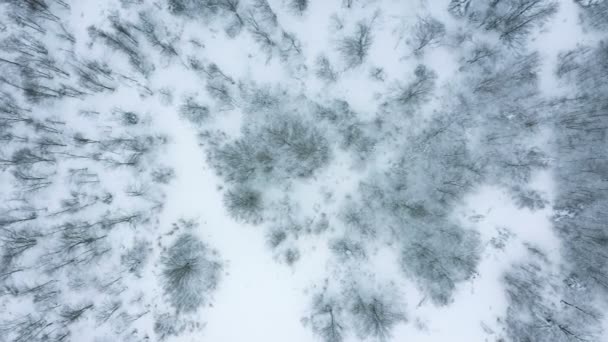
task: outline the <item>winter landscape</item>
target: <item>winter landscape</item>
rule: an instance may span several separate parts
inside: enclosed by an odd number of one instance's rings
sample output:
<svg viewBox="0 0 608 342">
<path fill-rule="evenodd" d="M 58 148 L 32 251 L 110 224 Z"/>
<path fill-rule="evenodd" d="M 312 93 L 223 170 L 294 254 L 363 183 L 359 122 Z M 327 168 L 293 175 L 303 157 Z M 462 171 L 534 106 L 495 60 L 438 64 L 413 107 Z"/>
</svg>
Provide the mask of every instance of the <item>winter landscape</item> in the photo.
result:
<svg viewBox="0 0 608 342">
<path fill-rule="evenodd" d="M 119 341 L 303 342 L 396 341 L 435 342 L 608 342 L 608 0 L 0 0 L 0 342 Z"/>
</svg>

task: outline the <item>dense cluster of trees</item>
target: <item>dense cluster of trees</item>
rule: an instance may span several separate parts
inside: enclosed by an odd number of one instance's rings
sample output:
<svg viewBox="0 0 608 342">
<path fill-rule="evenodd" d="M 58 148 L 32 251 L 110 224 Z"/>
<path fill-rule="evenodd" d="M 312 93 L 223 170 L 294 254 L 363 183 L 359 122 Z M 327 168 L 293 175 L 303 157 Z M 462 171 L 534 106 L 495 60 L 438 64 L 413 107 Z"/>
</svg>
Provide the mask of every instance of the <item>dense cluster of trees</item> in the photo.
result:
<svg viewBox="0 0 608 342">
<path fill-rule="evenodd" d="M 321 339 L 326 342 L 341 342 L 354 331 L 355 336 L 364 339 L 371 339 L 379 341 L 386 341 L 390 339 L 394 326 L 399 323 L 406 322 L 407 318 L 403 310 L 403 304 L 397 292 L 390 288 L 379 290 L 370 290 L 354 284 L 350 288 L 339 293 L 334 293 L 331 288 L 325 287 L 313 296 L 313 300 L 311 305 L 310 314 L 304 321 L 309 324 L 313 332 Z"/>
<path fill-rule="evenodd" d="M 532 28 L 547 21 L 557 10 L 557 3 L 545 1 L 498 1 L 482 5 L 467 1 L 452 1 L 451 12 L 459 16 L 465 16 L 486 30 L 496 31 L 508 50 L 516 47 L 520 50 L 512 54 L 502 46 L 476 42 L 464 57 L 462 69 L 472 73 L 465 79 L 473 97 L 465 98 L 464 108 L 473 108 L 483 114 L 471 118 L 478 128 L 473 156 L 485 163 L 481 170 L 486 179 L 503 185 L 509 190 L 518 205 L 533 210 L 543 208 L 549 203 L 541 194 L 530 188 L 529 184 L 535 172 L 552 167 L 557 175 L 557 197 L 553 206 L 557 214 L 554 220 L 555 229 L 562 240 L 563 262 L 556 264 L 537 248 L 529 247 L 530 252 L 521 263 L 513 265 L 503 277 L 509 303 L 505 323 L 507 339 L 515 341 L 595 341 L 600 339 L 602 317 L 598 305 L 592 302 L 598 295 L 590 280 L 600 274 L 595 270 L 586 273 L 574 260 L 584 260 L 589 263 L 602 257 L 596 254 L 602 247 L 596 246 L 578 248 L 580 239 L 574 236 L 588 236 L 591 231 L 582 226 L 584 219 L 574 213 L 587 206 L 575 199 L 573 188 L 577 189 L 590 179 L 582 160 L 583 150 L 593 150 L 593 162 L 606 159 L 597 151 L 604 142 L 591 138 L 589 132 L 602 131 L 604 126 L 598 121 L 589 121 L 587 117 L 597 117 L 582 105 L 588 102 L 593 109 L 603 101 L 594 95 L 600 83 L 578 84 L 571 97 L 548 100 L 539 93 L 539 57 L 537 53 L 527 51 L 524 43 Z M 597 66 L 590 48 L 581 49 L 561 54 L 557 68 L 557 76 L 576 82 L 591 76 L 583 70 Z M 572 130 L 567 127 L 574 122 L 584 122 L 588 130 L 578 126 Z M 554 136 L 554 141 L 538 143 L 541 136 Z M 584 136 L 585 140 L 574 141 L 572 136 Z M 581 149 L 575 152 L 564 146 L 576 146 Z M 593 221 L 601 220 L 596 211 L 593 215 Z M 596 182 L 593 192 L 602 191 Z M 586 279 L 581 272 L 592 277 Z"/>
<path fill-rule="evenodd" d="M 593 340 L 601 335 L 602 320 L 601 309 L 608 293 L 608 272 L 605 261 L 608 232 L 606 225 L 606 183 L 607 165 L 606 136 L 607 122 L 605 93 L 607 89 L 603 80 L 608 74 L 608 65 L 605 60 L 608 53 L 607 44 L 602 41 L 593 46 L 581 46 L 574 50 L 564 52 L 560 55 L 556 71 L 557 76 L 570 87 L 568 95 L 555 100 L 550 104 L 553 111 L 557 114 L 553 121 L 555 138 L 557 197 L 554 204 L 555 210 L 554 225 L 563 242 L 562 247 L 565 266 L 563 278 L 567 295 L 564 314 L 571 312 L 579 314 L 580 318 L 572 322 L 568 321 L 568 335 L 574 333 L 579 340 Z M 572 320 L 571 316 L 563 319 Z"/>
<path fill-rule="evenodd" d="M 215 153 L 218 168 L 228 181 L 237 182 L 243 182 L 259 180 L 266 182 L 289 178 L 308 178 L 317 170 L 328 162 L 330 154 L 327 140 L 315 126 L 300 117 L 284 114 L 279 115 L 258 127 L 247 127 L 243 133 L 243 137 L 234 142 L 226 144 Z"/>
<path fill-rule="evenodd" d="M 173 168 L 162 164 L 163 150 L 169 139 L 151 126 L 148 115 L 137 110 L 138 99 L 133 100 L 132 109 L 95 107 L 89 100 L 102 93 L 111 101 L 120 88 L 134 88 L 143 98 L 154 95 L 144 81 L 155 69 L 155 58 L 177 57 L 176 36 L 164 29 L 158 18 L 142 10 L 134 21 L 128 21 L 115 13 L 108 15 L 103 26 L 91 26 L 81 35 L 92 47 L 107 46 L 119 56 L 126 57 L 128 64 L 81 55 L 75 47 L 79 43 L 65 18 L 69 17 L 70 5 L 62 1 L 1 1 L 3 16 L 10 19 L 0 33 L 0 133 L 0 170 L 2 187 L 0 215 L 0 305 L 3 309 L 0 318 L 0 341 L 64 341 L 78 339 L 84 327 L 88 339 L 103 338 L 133 341 L 149 338 L 151 332 L 134 330 L 132 325 L 153 315 L 166 317 L 157 332 L 160 339 L 167 335 L 163 330 L 179 331 L 184 324 L 180 314 L 198 306 L 217 282 L 219 262 L 194 235 L 183 234 L 163 256 L 164 278 L 159 280 L 168 300 L 180 313 L 151 313 L 151 305 L 156 299 L 130 285 L 148 275 L 154 259 L 153 242 L 158 235 L 158 215 L 164 204 L 164 190 L 175 176 Z M 189 99 L 183 107 L 184 116 L 199 123 L 207 114 L 203 106 Z M 141 52 L 148 46 L 155 48 L 159 56 Z"/>
<path fill-rule="evenodd" d="M 403 149 L 398 160 L 381 175 L 373 175 L 360 185 L 361 203 L 355 209 L 356 216 L 349 214 L 345 216 L 345 225 L 356 227 L 356 231 L 367 232 L 393 240 L 401 241 L 402 253 L 399 262 L 406 273 L 416 280 L 422 292 L 427 294 L 438 304 L 448 304 L 458 283 L 469 279 L 475 275 L 480 249 L 477 233 L 449 221 L 450 209 L 482 179 L 481 165 L 473 158 L 463 137 L 462 126 L 449 115 L 433 120 L 430 127 L 408 139 L 410 146 Z"/>
<path fill-rule="evenodd" d="M 238 220 L 251 223 L 260 223 L 264 216 L 265 199 L 261 189 L 268 186 L 279 186 L 293 181 L 309 179 L 329 163 L 331 156 L 331 146 L 323 131 L 310 120 L 299 114 L 287 114 L 287 109 L 274 100 L 272 95 L 262 90 L 254 90 L 241 97 L 249 103 L 244 107 L 251 111 L 258 111 L 258 115 L 265 112 L 269 113 L 264 120 L 255 119 L 251 124 L 243 127 L 241 136 L 231 141 L 220 141 L 210 150 L 209 160 L 218 174 L 226 180 L 230 186 L 225 193 L 224 202 L 229 214 Z M 286 110 L 278 113 L 273 110 Z"/>
<path fill-rule="evenodd" d="M 585 25 L 597 30 L 601 31 L 605 30 L 608 26 L 608 3 L 603 0 L 575 0 L 576 4 L 580 6 L 581 10 L 581 16 Z"/>
<path fill-rule="evenodd" d="M 602 323 L 601 307 L 605 304 L 606 284 L 605 256 L 606 238 L 604 207 L 605 200 L 606 148 L 605 82 L 599 81 L 608 75 L 605 62 L 606 50 L 604 41 L 595 46 L 581 46 L 573 50 L 560 53 L 555 71 L 557 76 L 568 89 L 567 95 L 552 99 L 544 99 L 538 92 L 538 76 L 539 56 L 534 53 L 519 53 L 511 58 L 501 67 L 495 56 L 498 48 L 480 44 L 467 59 L 467 68 L 481 68 L 486 71 L 481 79 L 471 79 L 475 92 L 500 111 L 488 110 L 482 101 L 476 100 L 476 109 L 481 104 L 486 111 L 480 122 L 487 132 L 482 138 L 483 148 L 476 148 L 476 152 L 482 152 L 489 166 L 489 174 L 492 179 L 501 179 L 510 189 L 519 205 L 532 209 L 544 207 L 548 202 L 540 194 L 528 188 L 527 184 L 536 170 L 552 167 L 556 178 L 556 196 L 553 205 L 556 214 L 553 220 L 555 231 L 561 239 L 562 260 L 557 275 L 547 270 L 553 267 L 546 257 L 529 256 L 533 261 L 514 266 L 504 277 L 510 304 L 506 322 L 508 338 L 517 341 L 598 341 L 602 334 Z M 556 3 L 544 1 L 497 1 L 495 6 L 475 14 L 485 29 L 497 30 L 506 44 L 521 43 L 532 27 L 543 23 L 557 10 Z M 469 17 L 478 9 L 468 2 L 452 1 L 453 11 L 460 10 L 456 4 L 465 4 Z M 553 136 L 548 147 L 538 145 L 538 137 L 547 134 Z M 578 3 L 583 7 L 595 7 L 601 13 L 600 4 Z M 593 21 L 584 8 L 581 14 L 584 21 Z M 597 28 L 601 26 L 597 23 L 590 23 Z"/>
<path fill-rule="evenodd" d="M 372 120 L 363 120 L 358 113 L 350 107 L 349 103 L 343 100 L 333 100 L 331 103 L 321 105 L 316 103 L 312 114 L 314 118 L 328 125 L 328 135 L 335 136 L 339 147 L 343 150 L 351 154 L 355 160 L 365 161 L 373 157 L 379 138 L 375 131 L 378 129 L 378 124 Z"/>
<path fill-rule="evenodd" d="M 460 284 L 476 277 L 482 244 L 478 233 L 453 221 L 451 211 L 476 187 L 484 183 L 496 184 L 507 189 L 518 206 L 532 210 L 545 208 L 549 203 L 544 194 L 533 189 L 529 183 L 538 172 L 554 166 L 554 149 L 539 138 L 554 130 L 568 133 L 559 124 L 575 125 L 588 140 L 579 145 L 569 142 L 569 148 L 590 148 L 589 152 L 571 152 L 579 163 L 569 169 L 567 176 L 589 180 L 588 173 L 601 177 L 604 155 L 596 151 L 603 142 L 602 115 L 585 116 L 582 103 L 594 103 L 595 113 L 604 109 L 598 92 L 550 102 L 539 91 L 540 56 L 526 47 L 528 37 L 558 11 L 557 3 L 552 1 L 522 0 L 485 2 L 451 1 L 449 9 L 470 31 L 460 37 L 462 45 L 457 89 L 450 89 L 450 99 L 433 97 L 437 90 L 437 72 L 421 63 L 405 81 L 396 82 L 381 104 L 381 117 L 366 121 L 345 101 L 337 100 L 313 106 L 314 123 L 295 118 L 294 127 L 277 130 L 286 138 L 294 128 L 302 132 L 302 139 L 324 150 L 333 143 L 364 161 L 372 158 L 380 148 L 388 149 L 392 157 L 387 165 L 377 168 L 361 182 L 356 194 L 344 201 L 329 232 L 339 234 L 327 244 L 338 264 L 348 265 L 373 258 L 369 241 L 382 241 L 399 246 L 396 258 L 405 276 L 416 283 L 420 292 L 438 306 L 450 304 Z M 264 122 L 274 121 L 282 125 L 293 116 L 284 114 L 280 120 L 266 114 L 251 125 L 248 120 L 238 140 L 219 145 L 211 159 L 219 173 L 236 187 L 227 191 L 226 206 L 235 218 L 258 223 L 263 204 L 264 193 L 256 188 L 272 179 L 307 179 L 328 162 L 326 151 L 311 159 L 291 158 L 296 141 L 281 138 L 279 144 L 270 144 L 273 128 Z M 533 263 L 513 266 L 504 277 L 510 305 L 505 323 L 507 337 L 516 340 L 569 339 L 594 340 L 601 330 L 597 324 L 582 327 L 581 313 L 600 322 L 596 307 L 584 305 L 583 301 L 596 296 L 590 286 L 576 292 L 566 285 L 564 275 L 525 271 L 537 266 Z M 307 320 L 316 334 L 325 341 L 341 341 L 350 333 L 362 338 L 387 338 L 392 325 L 405 320 L 401 308 L 381 309 L 383 304 L 373 297 L 357 302 L 355 293 L 340 285 L 339 296 L 329 296 L 326 292 L 314 297 L 313 313 Z M 603 223 L 599 199 L 590 207 L 566 205 L 555 226 L 565 238 L 578 241 L 565 248 L 567 264 L 580 262 L 577 272 L 567 278 L 583 281 L 582 270 L 597 283 L 603 284 L 602 252 L 603 230 L 594 226 Z M 341 73 L 365 64 L 373 43 L 374 18 L 358 22 L 337 40 L 337 50 L 347 70 L 342 70 L 324 53 L 314 60 L 314 75 L 330 85 L 338 82 Z M 584 48 L 561 55 L 558 75 L 586 83 L 605 74 L 600 61 L 603 49 Z M 418 60 L 428 47 L 439 46 L 449 38 L 444 24 L 431 16 L 420 16 L 414 25 L 408 42 Z M 247 112 L 278 113 L 281 100 L 271 92 L 254 92 L 242 98 Z M 293 229 L 276 228 L 268 234 L 268 244 L 274 249 L 291 249 Z M 441 102 L 441 111 L 422 118 L 431 97 Z M 581 172 L 580 156 L 599 154 L 585 172 Z M 550 112 L 569 108 L 568 119 L 556 119 Z M 592 181 L 600 189 L 587 196 L 601 198 L 602 184 Z M 602 89 L 598 82 L 578 86 L 587 89 Z M 334 23 L 339 31 L 346 25 L 337 15 Z M 368 320 L 366 314 L 377 310 L 385 313 Z M 269 35 L 261 35 L 267 46 L 275 46 Z M 583 223 L 591 228 L 583 234 L 577 226 Z M 561 302 L 548 301 L 547 296 L 557 296 Z M 572 265 L 560 268 L 568 276 Z M 586 64 L 600 65 L 592 72 Z M 316 131 L 321 123 L 324 134 Z"/>
<path fill-rule="evenodd" d="M 532 253 L 528 256 L 532 261 L 527 263 L 514 265 L 505 275 L 504 280 L 509 306 L 506 319 L 507 333 L 510 338 L 515 341 L 599 341 L 602 333 L 601 324 L 604 315 L 593 303 L 593 297 L 576 278 L 572 277 L 564 279 L 562 275 L 556 275 L 546 271 L 551 268 L 543 257 Z"/>
<path fill-rule="evenodd" d="M 536 27 L 547 21 L 551 16 L 557 12 L 558 6 L 558 2 L 547 0 L 505 0 L 491 1 L 469 0 L 451 0 L 449 8 L 450 12 L 459 17 L 465 17 L 469 20 L 485 30 L 498 33 L 499 39 L 510 45 L 525 45 L 528 34 Z"/>
</svg>

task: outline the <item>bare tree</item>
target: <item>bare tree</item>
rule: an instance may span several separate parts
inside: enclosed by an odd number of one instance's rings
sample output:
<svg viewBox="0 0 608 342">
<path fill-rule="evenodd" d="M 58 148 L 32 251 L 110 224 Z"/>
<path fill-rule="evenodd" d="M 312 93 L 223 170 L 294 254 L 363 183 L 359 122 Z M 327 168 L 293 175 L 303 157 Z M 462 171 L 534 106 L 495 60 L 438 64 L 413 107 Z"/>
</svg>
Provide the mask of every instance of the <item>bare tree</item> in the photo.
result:
<svg viewBox="0 0 608 342">
<path fill-rule="evenodd" d="M 340 303 L 322 294 L 314 296 L 312 313 L 310 317 L 313 332 L 323 339 L 324 342 L 343 342 L 346 325 L 343 321 L 343 309 Z"/>
<path fill-rule="evenodd" d="M 115 80 L 112 74 L 112 71 L 107 64 L 96 61 L 86 61 L 88 62 L 75 63 L 74 67 L 79 77 L 79 82 L 80 86 L 95 92 L 108 91 L 115 91 Z"/>
<path fill-rule="evenodd" d="M 367 56 L 371 47 L 373 40 L 371 29 L 372 26 L 362 21 L 357 23 L 355 31 L 353 35 L 345 37 L 339 42 L 338 49 L 342 56 L 348 68 L 352 68 L 362 64 Z"/>
<path fill-rule="evenodd" d="M 98 39 L 102 40 L 107 46 L 114 50 L 124 53 L 128 58 L 131 65 L 138 71 L 145 75 L 149 74 L 155 67 L 143 56 L 139 50 L 139 41 L 136 37 L 133 31 L 134 29 L 131 25 L 124 22 L 117 15 L 113 14 L 108 17 L 108 19 L 112 24 L 113 31 L 105 31 L 95 27 L 96 26 L 91 26 L 87 29 L 89 34 L 94 40 Z"/>
<path fill-rule="evenodd" d="M 399 87 L 393 100 L 402 106 L 413 106 L 426 102 L 434 89 L 437 76 L 435 72 L 422 65 L 418 65 L 414 72 L 415 80 L 404 86 Z"/>
<path fill-rule="evenodd" d="M 271 25 L 271 27 L 278 27 L 278 21 L 276 15 L 266 0 L 254 0 L 252 6 L 259 15 L 261 20 Z"/>
<path fill-rule="evenodd" d="M 448 7 L 448 11 L 453 15 L 457 17 L 462 17 L 466 16 L 471 0 L 451 0 Z"/>
<path fill-rule="evenodd" d="M 168 57 L 174 57 L 178 55 L 175 45 L 179 37 L 171 36 L 166 29 L 162 29 L 162 22 L 158 22 L 152 15 L 146 12 L 141 12 L 139 15 L 139 22 L 134 27 L 144 35 L 151 45 L 159 49 L 162 55 Z"/>
<path fill-rule="evenodd" d="M 354 0 L 343 0 L 342 3 L 343 7 L 350 8 L 348 9 L 352 8 L 353 4 L 356 1 Z"/>
<path fill-rule="evenodd" d="M 397 307 L 398 303 L 388 301 L 379 296 L 372 296 L 368 298 L 357 296 L 351 310 L 355 323 L 355 327 L 363 338 L 373 337 L 381 341 L 385 341 L 391 337 L 391 331 L 396 324 L 406 320 L 404 313 Z"/>
<path fill-rule="evenodd" d="M 7 268 L 11 266 L 15 259 L 38 244 L 38 240 L 42 238 L 42 234 L 32 229 L 27 227 L 19 229 L 13 228 L 6 228 L 2 227 L 0 231 L 0 244 L 3 248 L 3 252 L 1 256 L 0 273 L 4 273 Z"/>
<path fill-rule="evenodd" d="M 232 14 L 235 18 L 241 27 L 245 24 L 245 23 L 243 19 L 240 14 L 240 0 L 220 0 L 216 3 L 220 8 Z"/>
<path fill-rule="evenodd" d="M 188 96 L 185 100 L 183 104 L 179 107 L 180 115 L 190 122 L 195 125 L 201 125 L 210 115 L 210 111 L 208 107 L 204 105 L 197 102 L 193 96 Z"/>
<path fill-rule="evenodd" d="M 245 20 L 248 29 L 251 34 L 256 42 L 260 45 L 262 50 L 270 56 L 273 50 L 277 45 L 269 29 L 265 28 L 263 23 L 261 20 L 267 21 L 268 20 L 266 11 L 262 15 L 258 14 L 252 10 L 249 10 L 245 16 Z M 272 29 L 276 28 L 273 25 Z"/>
<path fill-rule="evenodd" d="M 444 24 L 434 18 L 426 16 L 428 17 L 419 17 L 417 22 L 413 30 L 412 42 L 413 50 L 415 55 L 422 55 L 425 48 L 435 46 L 439 44 L 445 35 L 446 32 Z"/>
<path fill-rule="evenodd" d="M 491 31 L 496 31 L 499 35 L 500 39 L 510 45 L 517 45 L 523 43 L 525 39 L 534 27 L 541 25 L 557 12 L 558 3 L 551 0 L 514 0 L 492 1 L 488 2 L 487 1 L 472 1 L 468 7 L 469 15 L 469 19 L 477 23 L 486 30 Z"/>
<path fill-rule="evenodd" d="M 202 16 L 205 17 L 216 13 L 218 9 L 217 0 L 168 0 L 169 11 L 174 14 L 194 18 L 198 16 Z"/>
</svg>

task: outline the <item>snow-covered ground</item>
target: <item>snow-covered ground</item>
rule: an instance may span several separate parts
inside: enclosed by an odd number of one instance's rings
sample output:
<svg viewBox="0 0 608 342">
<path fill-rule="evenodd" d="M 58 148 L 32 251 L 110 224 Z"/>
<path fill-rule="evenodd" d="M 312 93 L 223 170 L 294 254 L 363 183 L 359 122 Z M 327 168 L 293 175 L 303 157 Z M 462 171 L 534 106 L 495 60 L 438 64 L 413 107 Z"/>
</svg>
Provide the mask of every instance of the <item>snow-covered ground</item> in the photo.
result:
<svg viewBox="0 0 608 342">
<path fill-rule="evenodd" d="M 110 1 L 0 0 L 0 247 L 0 341 L 463 341 L 602 341 L 606 339 L 605 243 L 607 216 L 583 214 L 590 208 L 606 208 L 606 136 L 603 76 L 607 76 L 605 37 L 608 19 L 608 2 L 529 0 L 408 0 L 114 0 Z M 586 11 L 605 12 L 607 18 L 591 20 Z"/>
</svg>

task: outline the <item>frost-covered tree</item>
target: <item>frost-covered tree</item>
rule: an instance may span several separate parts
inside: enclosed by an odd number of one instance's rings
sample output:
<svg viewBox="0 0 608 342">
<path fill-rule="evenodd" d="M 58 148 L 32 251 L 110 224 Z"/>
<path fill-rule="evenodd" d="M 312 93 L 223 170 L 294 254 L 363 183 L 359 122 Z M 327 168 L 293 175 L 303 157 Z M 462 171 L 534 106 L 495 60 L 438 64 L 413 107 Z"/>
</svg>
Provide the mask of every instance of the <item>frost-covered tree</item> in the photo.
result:
<svg viewBox="0 0 608 342">
<path fill-rule="evenodd" d="M 244 21 L 240 14 L 241 13 L 240 4 L 241 6 L 240 0 L 217 0 L 217 6 L 222 9 L 228 12 L 233 16 L 240 26 L 244 26 Z"/>
<path fill-rule="evenodd" d="M 216 287 L 219 281 L 221 264 L 204 243 L 191 233 L 182 233 L 175 241 L 163 254 L 161 260 L 163 265 L 162 278 L 163 289 L 171 305 L 179 312 L 190 312 L 195 311 L 201 306 L 209 302 L 209 295 Z"/>
<path fill-rule="evenodd" d="M 533 95 L 536 91 L 538 79 L 537 74 L 539 63 L 539 57 L 537 53 L 531 53 L 518 56 L 497 68 L 484 69 L 488 71 L 475 81 L 473 91 L 481 94 L 492 95 L 496 97 L 503 96 L 517 97 L 525 93 L 525 96 Z"/>
<path fill-rule="evenodd" d="M 494 1 L 472 0 L 467 5 L 465 9 L 468 13 L 469 20 L 481 26 L 486 30 L 498 33 L 500 39 L 506 43 L 512 45 L 521 44 L 531 32 L 533 28 L 542 25 L 547 21 L 557 12 L 558 6 L 558 2 L 547 0 L 508 0 Z"/>
<path fill-rule="evenodd" d="M 54 323 L 38 315 L 27 314 L 19 317 L 15 317 L 11 320 L 4 323 L 0 329 L 5 337 L 11 341 L 20 342 L 30 341 L 34 342 L 51 341 L 59 341 L 64 340 L 69 336 L 69 332 L 64 328 L 53 328 Z"/>
<path fill-rule="evenodd" d="M 188 96 L 180 107 L 179 110 L 181 116 L 195 125 L 201 125 L 205 120 L 209 118 L 210 114 L 210 110 L 207 106 L 200 103 L 192 96 Z"/>
<path fill-rule="evenodd" d="M 331 251 L 340 259 L 345 261 L 348 260 L 358 260 L 366 258 L 366 252 L 363 244 L 359 242 L 346 238 L 341 238 L 330 241 L 329 246 Z"/>
<path fill-rule="evenodd" d="M 39 239 L 43 237 L 41 233 L 30 227 L 26 227 L 19 229 L 2 227 L 0 234 L 0 244 L 2 247 L 3 252 L 0 260 L 0 273 L 4 274 L 8 270 L 9 270 L 17 258 L 23 254 L 28 250 L 35 247 L 38 243 Z M 7 225 L 6 220 L 0 224 L 2 226 Z"/>
<path fill-rule="evenodd" d="M 592 304 L 589 298 L 573 296 L 572 290 L 565 290 L 560 286 L 551 287 L 555 279 L 545 274 L 541 265 L 535 262 L 525 264 L 515 265 L 504 277 L 509 305 L 506 322 L 508 336 L 515 341 L 597 341 L 601 333 L 601 314 Z"/>
<path fill-rule="evenodd" d="M 195 18 L 199 16 L 205 17 L 216 13 L 218 9 L 217 0 L 167 0 L 168 9 L 172 14 Z"/>
<path fill-rule="evenodd" d="M 261 20 L 267 23 L 273 27 L 277 27 L 278 25 L 277 16 L 274 12 L 272 8 L 266 0 L 254 0 L 252 4 L 252 8 L 258 13 Z"/>
<path fill-rule="evenodd" d="M 135 29 L 142 33 L 151 45 L 160 50 L 161 55 L 170 58 L 178 56 L 178 52 L 175 46 L 178 40 L 177 36 L 173 35 L 164 27 L 163 23 L 147 12 L 139 12 L 139 21 L 134 26 Z"/>
<path fill-rule="evenodd" d="M 605 31 L 608 26 L 608 3 L 604 0 L 575 0 L 576 4 L 580 6 L 581 10 L 581 17 L 584 23 L 597 30 Z"/>
<path fill-rule="evenodd" d="M 485 63 L 495 63 L 498 56 L 498 52 L 496 48 L 489 44 L 485 42 L 477 42 L 470 51 L 467 51 L 466 64 L 480 64 L 485 65 Z"/>
<path fill-rule="evenodd" d="M 352 7 L 355 2 L 355 0 L 343 0 L 342 2 L 342 6 L 351 9 L 349 8 L 353 8 Z"/>
<path fill-rule="evenodd" d="M 469 5 L 470 5 L 471 0 L 451 0 L 448 7 L 448 11 L 453 15 L 457 17 L 463 17 L 467 14 Z"/>
<path fill-rule="evenodd" d="M 608 118 L 605 114 L 606 102 L 604 94 L 607 89 L 603 80 L 608 74 L 608 66 L 606 59 L 608 48 L 606 43 L 600 42 L 596 47 L 584 47 L 562 54 L 557 71 L 558 76 L 571 85 L 574 95 L 558 100 L 553 106 L 559 113 L 554 123 L 557 155 L 556 170 L 556 180 L 559 185 L 555 207 L 560 212 L 555 218 L 555 225 L 558 233 L 563 239 L 564 254 L 573 265 L 573 270 L 583 282 L 595 288 L 605 296 L 608 292 L 608 269 L 605 262 L 608 233 L 604 224 L 608 194 L 606 190 L 607 151 L 603 148 L 606 144 Z"/>
<path fill-rule="evenodd" d="M 469 145 L 463 134 L 467 122 L 466 117 L 457 117 L 446 114 L 435 118 L 426 128 L 412 138 L 409 146 L 402 149 L 400 159 L 396 161 L 384 179 L 380 183 L 386 192 L 382 195 L 374 191 L 369 194 L 375 197 L 381 195 L 383 199 L 380 203 L 392 212 L 406 217 L 421 218 L 441 217 L 476 184 L 483 179 L 482 163 L 474 158 L 473 150 Z M 376 202 L 371 197 L 369 201 Z"/>
<path fill-rule="evenodd" d="M 111 69 L 106 63 L 97 61 L 84 61 L 75 63 L 74 67 L 79 77 L 79 84 L 84 88 L 94 92 L 109 91 L 114 91 L 116 82 Z"/>
<path fill-rule="evenodd" d="M 406 243 L 405 243 L 401 260 L 404 271 L 416 279 L 422 292 L 426 293 L 436 303 L 440 305 L 446 305 L 451 302 L 453 293 L 458 283 L 468 280 L 476 275 L 476 266 L 479 261 L 479 238 L 476 232 L 458 227 L 445 222 L 439 222 L 427 224 L 414 221 L 409 223 L 413 228 L 403 227 Z"/>
<path fill-rule="evenodd" d="M 420 17 L 413 29 L 413 34 L 411 40 L 412 47 L 415 55 L 422 55 L 425 48 L 435 46 L 439 44 L 446 33 L 445 25 L 433 17 Z"/>
<path fill-rule="evenodd" d="M 376 150 L 378 137 L 376 134 L 377 127 L 376 122 L 364 121 L 359 118 L 359 114 L 354 111 L 346 101 L 342 100 L 335 100 L 326 105 L 316 105 L 314 116 L 318 119 L 329 123 L 332 130 L 332 134 L 336 135 L 340 148 L 353 154 L 354 158 L 359 161 L 364 161 L 373 156 Z"/>
<path fill-rule="evenodd" d="M 316 59 L 315 63 L 316 69 L 315 73 L 317 77 L 327 82 L 335 82 L 338 76 L 327 57 L 322 55 Z"/>
<path fill-rule="evenodd" d="M 311 330 L 325 342 L 341 342 L 350 334 L 354 334 L 362 339 L 371 339 L 379 341 L 387 341 L 392 335 L 392 330 L 396 325 L 407 321 L 400 298 L 391 288 L 381 289 L 370 291 L 359 288 L 354 284 L 354 288 L 345 289 L 339 293 L 333 293 L 325 287 L 322 292 L 318 293 L 313 297 L 310 316 L 304 320 L 311 325 Z"/>
<path fill-rule="evenodd" d="M 311 327 L 314 333 L 318 335 L 324 342 L 342 342 L 344 339 L 346 325 L 342 306 L 340 303 L 324 294 L 318 294 L 313 298 L 312 312 L 310 318 Z"/>
<path fill-rule="evenodd" d="M 283 230 L 277 229 L 273 229 L 268 235 L 267 239 L 268 245 L 272 248 L 276 248 L 284 242 L 287 238 L 287 233 Z"/>
<path fill-rule="evenodd" d="M 141 272 L 143 268 L 148 261 L 151 251 L 151 247 L 149 242 L 145 240 L 137 240 L 132 247 L 126 253 L 121 256 L 122 263 L 129 272 L 133 273 L 138 276 L 141 276 Z"/>
<path fill-rule="evenodd" d="M 418 65 L 414 72 L 415 79 L 406 85 L 400 86 L 398 88 L 395 92 L 393 99 L 399 106 L 415 106 L 425 102 L 429 97 L 434 89 L 437 76 L 435 72 L 422 65 Z"/>
<path fill-rule="evenodd" d="M 362 21 L 357 23 L 354 33 L 341 39 L 338 44 L 338 49 L 348 69 L 349 68 L 353 68 L 363 63 L 366 58 L 373 43 L 372 28 L 371 24 Z"/>
<path fill-rule="evenodd" d="M 234 218 L 241 221 L 254 224 L 258 223 L 262 220 L 264 207 L 263 197 L 261 192 L 245 185 L 237 185 L 236 187 L 227 191 L 224 197 L 224 203 L 229 214 Z"/>
<path fill-rule="evenodd" d="M 135 28 L 130 24 L 121 19 L 118 14 L 113 14 L 108 17 L 112 30 L 104 30 L 91 25 L 88 29 L 89 36 L 95 41 L 100 40 L 111 49 L 122 53 L 128 57 L 129 62 L 136 70 L 145 75 L 149 74 L 154 69 L 154 65 L 142 54 L 139 47 L 140 43 L 138 38 L 135 33 Z"/>
<path fill-rule="evenodd" d="M 268 181 L 295 178 L 307 178 L 328 162 L 330 155 L 329 144 L 327 140 L 312 122 L 306 121 L 297 116 L 287 115 L 277 116 L 272 122 L 264 123 L 258 127 L 247 128 L 243 133 L 243 137 L 220 147 L 212 157 L 218 171 L 222 175 L 229 181 L 240 182 L 259 180 Z"/>
<path fill-rule="evenodd" d="M 305 12 L 308 7 L 309 3 L 309 0 L 290 0 L 289 5 L 290 8 L 296 13 L 300 15 L 301 15 Z"/>
<path fill-rule="evenodd" d="M 164 313 L 155 317 L 154 327 L 154 331 L 156 335 L 161 340 L 165 340 L 172 336 L 178 336 L 184 332 L 187 328 L 185 322 L 180 320 L 177 316 L 168 313 Z"/>
<path fill-rule="evenodd" d="M 400 263 L 405 273 L 418 284 L 419 289 L 439 305 L 448 305 L 458 285 L 475 277 L 480 255 L 480 240 L 477 233 L 453 223 L 449 218 L 450 211 L 471 189 L 483 179 L 483 164 L 476 160 L 462 133 L 467 124 L 466 117 L 441 115 L 430 122 L 426 128 L 408 138 L 408 146 L 402 148 L 401 159 L 394 161 L 389 169 L 377 174 L 373 174 L 361 183 L 359 188 L 360 202 L 345 216 L 347 225 L 354 227 L 364 236 L 376 236 L 392 241 L 400 241 L 402 248 Z"/>
<path fill-rule="evenodd" d="M 246 26 L 252 37 L 258 44 L 263 52 L 265 52 L 270 58 L 274 49 L 276 48 L 278 43 L 273 33 L 277 25 L 276 18 L 272 16 L 272 10 L 268 11 L 271 7 L 261 6 L 248 10 L 244 19 L 246 23 Z"/>
<path fill-rule="evenodd" d="M 294 58 L 298 57 L 302 57 L 303 53 L 302 46 L 297 36 L 293 33 L 288 33 L 290 32 L 283 31 L 281 37 L 279 49 L 280 51 L 281 58 L 286 61 L 289 61 Z"/>
<path fill-rule="evenodd" d="M 405 316 L 399 308 L 397 308 L 398 302 L 387 300 L 378 296 L 372 296 L 369 298 L 357 297 L 351 309 L 355 326 L 360 336 L 366 338 L 370 336 L 384 342 L 391 337 L 391 331 L 396 324 L 406 320 Z"/>
</svg>

